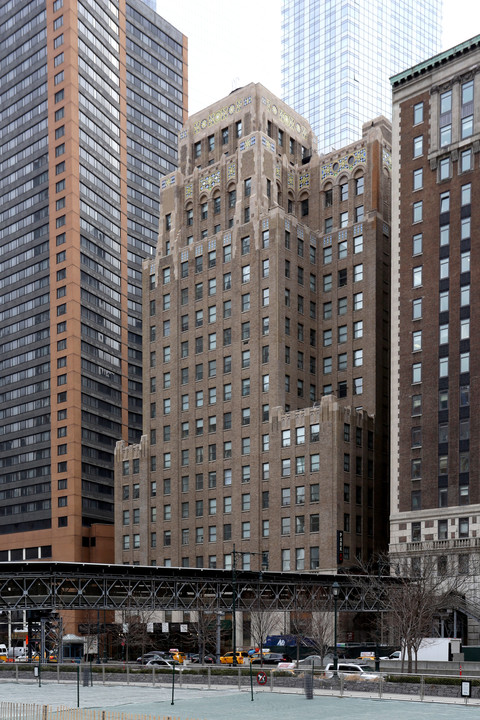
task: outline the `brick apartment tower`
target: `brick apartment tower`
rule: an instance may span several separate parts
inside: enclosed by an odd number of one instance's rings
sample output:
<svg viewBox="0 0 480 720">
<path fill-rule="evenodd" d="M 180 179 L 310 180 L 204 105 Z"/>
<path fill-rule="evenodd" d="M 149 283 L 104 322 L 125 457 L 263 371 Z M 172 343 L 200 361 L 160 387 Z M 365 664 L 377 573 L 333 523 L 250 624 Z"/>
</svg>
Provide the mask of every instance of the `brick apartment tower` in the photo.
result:
<svg viewBox="0 0 480 720">
<path fill-rule="evenodd" d="M 480 259 L 474 247 L 479 230 L 479 209 L 475 199 L 480 193 L 479 151 L 480 147 L 480 35 L 392 78 L 394 159 L 392 246 L 392 438 L 391 552 L 394 557 L 412 557 L 412 569 L 420 569 L 422 556 L 429 554 L 437 557 L 439 573 L 479 573 L 473 566 L 480 533 L 480 504 L 479 466 L 480 420 L 471 409 L 479 406 L 480 344 L 475 332 L 480 299 L 474 292 L 480 278 Z M 478 620 L 469 620 L 470 639 L 478 639 Z M 453 617 L 445 633 L 453 632 Z M 479 613 L 465 607 L 471 618 Z"/>
<path fill-rule="evenodd" d="M 88 562 L 113 560 L 113 460 L 115 443 L 121 438 L 139 441 L 142 427 L 141 265 L 143 258 L 154 255 L 158 232 L 160 178 L 177 167 L 177 133 L 186 118 L 186 38 L 141 1 L 8 0 L 0 3 L 0 328 L 0 561 L 45 559 Z"/>
<path fill-rule="evenodd" d="M 116 562 L 191 567 L 231 567 L 233 546 L 243 556 L 237 566 L 254 570 L 337 570 L 337 531 L 343 532 L 345 567 L 368 556 L 386 541 L 385 506 L 388 488 L 389 297 L 390 127 L 382 117 L 367 124 L 361 141 L 328 156 L 317 156 L 312 131 L 303 119 L 259 84 L 250 84 L 190 118 L 179 136 L 180 169 L 163 179 L 161 194 L 162 227 L 155 261 L 144 265 L 144 437 L 139 445 L 118 444 L 116 460 Z"/>
</svg>

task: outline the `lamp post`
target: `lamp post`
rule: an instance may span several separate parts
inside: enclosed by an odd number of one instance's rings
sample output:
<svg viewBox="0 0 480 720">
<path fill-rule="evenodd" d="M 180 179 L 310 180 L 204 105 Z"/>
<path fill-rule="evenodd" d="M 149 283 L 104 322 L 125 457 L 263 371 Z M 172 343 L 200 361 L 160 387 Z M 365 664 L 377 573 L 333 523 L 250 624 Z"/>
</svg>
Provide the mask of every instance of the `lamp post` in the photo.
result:
<svg viewBox="0 0 480 720">
<path fill-rule="evenodd" d="M 335 581 L 332 586 L 332 592 L 334 600 L 334 641 L 333 664 L 333 669 L 336 674 L 338 666 L 337 636 L 337 604 L 340 587 L 337 581 Z"/>
<path fill-rule="evenodd" d="M 232 623 L 233 645 L 233 650 L 232 665 L 237 666 L 236 647 L 236 614 L 237 592 L 236 563 L 236 554 L 243 556 L 243 552 L 235 550 L 235 544 L 233 544 L 232 557 L 233 555 L 232 570 Z M 248 555 L 257 555 L 262 556 L 262 552 L 249 551 Z"/>
<path fill-rule="evenodd" d="M 217 609 L 216 614 L 216 665 L 220 664 L 221 646 L 221 619 L 223 615 L 223 611 Z"/>
<path fill-rule="evenodd" d="M 233 650 L 232 665 L 235 666 L 237 665 L 236 651 L 236 556 L 235 543 L 233 547 L 232 580 L 232 621 L 233 643 Z"/>
</svg>

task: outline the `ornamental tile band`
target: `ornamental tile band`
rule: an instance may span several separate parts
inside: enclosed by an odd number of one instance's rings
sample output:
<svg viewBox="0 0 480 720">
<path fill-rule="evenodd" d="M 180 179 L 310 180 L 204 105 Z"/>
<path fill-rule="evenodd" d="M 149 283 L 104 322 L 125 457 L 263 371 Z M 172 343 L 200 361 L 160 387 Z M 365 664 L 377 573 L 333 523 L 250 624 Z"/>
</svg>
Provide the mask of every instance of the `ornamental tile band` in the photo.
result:
<svg viewBox="0 0 480 720">
<path fill-rule="evenodd" d="M 251 96 L 246 97 L 212 112 L 209 116 L 198 121 L 194 125 L 193 131 L 195 135 L 206 128 L 228 119 L 228 117 L 242 110 L 246 106 L 252 102 Z"/>
<path fill-rule="evenodd" d="M 323 180 L 329 177 L 336 177 L 340 172 L 344 171 L 348 172 L 360 164 L 366 164 L 366 148 L 361 148 L 331 163 L 322 166 L 321 171 L 321 179 Z"/>
<path fill-rule="evenodd" d="M 269 219 L 267 218 L 262 220 L 262 230 L 266 230 L 269 229 Z"/>
<path fill-rule="evenodd" d="M 383 166 L 386 168 L 390 171 L 392 170 L 392 158 L 391 153 L 384 148 L 383 149 Z"/>
<path fill-rule="evenodd" d="M 189 184 L 185 186 L 185 199 L 191 198 L 193 195 L 193 185 L 191 184 Z"/>
<path fill-rule="evenodd" d="M 183 129 L 179 134 L 179 139 L 181 140 L 186 138 L 188 134 L 187 131 L 188 130 Z"/>
<path fill-rule="evenodd" d="M 297 120 L 275 104 L 271 102 L 268 98 L 262 97 L 262 103 L 271 111 L 273 115 L 277 115 L 286 127 L 294 129 L 298 133 L 305 139 L 308 135 L 308 131 L 306 127 L 300 124 Z"/>
<path fill-rule="evenodd" d="M 253 136 L 245 140 L 241 141 L 239 147 L 240 151 L 243 151 L 255 145 L 256 143 L 256 138 L 257 137 Z"/>
<path fill-rule="evenodd" d="M 175 184 L 175 176 L 169 176 L 171 177 L 163 178 L 161 184 L 161 189 L 164 189 Z"/>
<path fill-rule="evenodd" d="M 305 188 L 310 186 L 310 173 L 304 173 L 300 175 L 299 180 L 299 189 Z"/>
<path fill-rule="evenodd" d="M 212 188 L 220 184 L 220 172 L 219 170 L 214 173 L 210 175 L 206 176 L 200 180 L 200 189 L 199 187 L 200 192 L 205 191 L 211 191 Z"/>
<path fill-rule="evenodd" d="M 237 163 L 233 162 L 227 166 L 227 179 L 231 179 L 235 178 L 236 174 L 236 164 Z"/>
<path fill-rule="evenodd" d="M 276 150 L 275 145 L 273 142 L 262 135 L 262 145 L 264 146 L 268 149 L 273 152 Z"/>
<path fill-rule="evenodd" d="M 276 177 L 277 179 L 281 179 L 281 168 L 278 164 L 275 169 Z"/>
<path fill-rule="evenodd" d="M 288 188 L 290 189 L 294 189 L 295 185 L 295 177 L 293 173 L 288 173 Z"/>
</svg>

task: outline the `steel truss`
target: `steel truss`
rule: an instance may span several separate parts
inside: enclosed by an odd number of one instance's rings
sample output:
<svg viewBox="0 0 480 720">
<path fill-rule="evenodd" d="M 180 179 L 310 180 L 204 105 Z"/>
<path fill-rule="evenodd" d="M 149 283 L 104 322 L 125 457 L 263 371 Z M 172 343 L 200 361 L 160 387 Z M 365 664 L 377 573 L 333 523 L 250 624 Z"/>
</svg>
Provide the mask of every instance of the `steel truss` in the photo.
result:
<svg viewBox="0 0 480 720">
<path fill-rule="evenodd" d="M 385 610 L 385 598 L 379 598 L 377 583 L 375 591 L 370 591 L 364 577 L 360 583 L 356 581 L 355 576 L 306 573 L 287 573 L 236 571 L 235 578 L 229 570 L 109 565 L 34 561 L 21 563 L 0 563 L 0 610 L 138 610 L 230 611 L 234 595 L 237 610 L 288 611 L 313 612 L 331 607 L 331 584 L 336 580 L 340 586 L 337 610 L 347 612 L 376 612 Z M 385 593 L 394 579 L 385 576 Z"/>
</svg>

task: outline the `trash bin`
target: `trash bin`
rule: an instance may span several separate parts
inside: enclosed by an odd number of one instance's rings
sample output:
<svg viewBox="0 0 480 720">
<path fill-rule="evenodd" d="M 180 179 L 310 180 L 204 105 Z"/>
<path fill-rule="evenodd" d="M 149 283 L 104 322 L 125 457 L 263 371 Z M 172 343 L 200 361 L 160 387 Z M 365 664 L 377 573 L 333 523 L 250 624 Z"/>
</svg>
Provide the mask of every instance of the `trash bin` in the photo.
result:
<svg viewBox="0 0 480 720">
<path fill-rule="evenodd" d="M 304 686 L 306 699 L 313 699 L 313 676 L 309 673 L 305 673 L 304 680 Z"/>
</svg>

